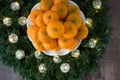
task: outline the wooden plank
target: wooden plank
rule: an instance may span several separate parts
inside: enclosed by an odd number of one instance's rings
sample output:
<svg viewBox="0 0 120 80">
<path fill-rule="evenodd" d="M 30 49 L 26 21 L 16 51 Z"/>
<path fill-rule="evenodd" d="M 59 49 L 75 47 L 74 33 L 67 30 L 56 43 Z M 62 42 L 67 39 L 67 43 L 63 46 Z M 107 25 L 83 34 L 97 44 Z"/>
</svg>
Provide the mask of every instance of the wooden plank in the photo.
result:
<svg viewBox="0 0 120 80">
<path fill-rule="evenodd" d="M 109 14 L 111 23 L 113 28 L 113 35 L 111 40 L 108 46 L 107 50 L 106 54 L 107 53 L 105 57 L 102 59 L 100 65 L 101 63 L 100 69 L 99 69 L 94 73 L 92 75 L 88 74 L 90 76 L 86 76 L 88 77 L 84 80 L 120 80 L 120 35 L 119 37 L 120 31 L 120 8 L 119 6 L 120 0 L 108 0 L 108 1 L 110 8 Z"/>
</svg>

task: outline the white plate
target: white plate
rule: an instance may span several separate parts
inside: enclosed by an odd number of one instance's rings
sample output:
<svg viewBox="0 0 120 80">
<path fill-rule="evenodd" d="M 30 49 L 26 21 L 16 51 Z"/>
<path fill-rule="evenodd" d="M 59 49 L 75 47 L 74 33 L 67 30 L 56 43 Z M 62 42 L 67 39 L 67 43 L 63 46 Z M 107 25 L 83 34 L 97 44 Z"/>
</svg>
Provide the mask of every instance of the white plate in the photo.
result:
<svg viewBox="0 0 120 80">
<path fill-rule="evenodd" d="M 54 56 L 59 55 L 57 56 L 62 56 L 66 55 L 70 53 L 70 51 L 73 51 L 71 50 L 65 49 L 61 49 L 57 52 L 56 52 L 52 50 L 45 50 L 41 52 L 45 52 L 43 53 L 50 56 Z M 82 21 L 85 25 L 85 17 L 82 11 L 80 11 L 80 14 L 82 18 Z M 30 25 L 34 25 L 33 24 L 30 20 L 28 15 L 27 22 L 27 29 Z M 31 11 L 35 9 L 40 9 L 39 5 L 41 4 L 39 3 L 35 4 L 35 5 L 32 9 Z M 77 49 L 80 45 L 82 40 L 80 40 L 77 45 L 73 50 Z M 71 1 L 69 1 L 69 3 L 77 6 L 78 8 L 78 6 L 75 2 Z M 32 41 L 29 36 L 28 37 L 32 43 L 34 45 Z"/>
</svg>

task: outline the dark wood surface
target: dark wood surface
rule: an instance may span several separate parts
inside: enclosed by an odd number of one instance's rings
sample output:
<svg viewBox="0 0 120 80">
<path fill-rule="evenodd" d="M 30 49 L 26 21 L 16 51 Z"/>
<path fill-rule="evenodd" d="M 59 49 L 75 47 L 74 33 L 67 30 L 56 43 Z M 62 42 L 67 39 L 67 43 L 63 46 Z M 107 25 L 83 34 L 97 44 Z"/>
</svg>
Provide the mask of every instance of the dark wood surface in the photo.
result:
<svg viewBox="0 0 120 80">
<path fill-rule="evenodd" d="M 108 0 L 108 1 L 110 8 L 109 15 L 111 19 L 110 19 L 113 29 L 113 35 L 111 40 L 110 41 L 109 45 L 108 45 L 105 57 L 102 58 L 100 64 L 101 64 L 99 69 L 97 70 L 96 71 L 96 72 L 92 74 L 88 74 L 85 76 L 85 80 L 120 80 L 120 41 L 119 43 L 120 39 L 120 35 L 119 37 L 120 33 L 120 0 Z M 0 80 L 22 80 L 22 79 L 18 74 L 13 72 L 13 70 L 0 62 Z"/>
<path fill-rule="evenodd" d="M 120 4 L 119 6 L 120 0 L 108 0 L 108 1 L 110 8 L 109 14 L 112 27 L 113 27 L 113 32 L 112 39 L 110 41 L 109 45 L 108 45 L 105 57 L 103 57 L 103 59 L 101 59 L 100 65 L 101 64 L 99 69 L 94 73 L 90 75 L 91 74 L 86 75 L 86 80 L 120 80 L 120 41 L 119 43 L 120 39 Z"/>
</svg>

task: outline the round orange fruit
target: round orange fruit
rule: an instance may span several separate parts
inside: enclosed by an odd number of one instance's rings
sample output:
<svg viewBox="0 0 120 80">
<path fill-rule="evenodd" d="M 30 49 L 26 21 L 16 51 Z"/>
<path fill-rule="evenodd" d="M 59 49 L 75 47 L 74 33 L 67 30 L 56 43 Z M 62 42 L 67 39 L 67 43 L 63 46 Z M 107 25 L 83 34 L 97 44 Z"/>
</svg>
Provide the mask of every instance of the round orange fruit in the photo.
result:
<svg viewBox="0 0 120 80">
<path fill-rule="evenodd" d="M 68 9 L 66 5 L 62 4 L 57 4 L 53 6 L 51 10 L 56 12 L 59 16 L 60 19 L 62 19 L 66 17 L 68 12 Z"/>
<path fill-rule="evenodd" d="M 52 50 L 58 52 L 61 48 L 58 46 Z"/>
<path fill-rule="evenodd" d="M 41 0 L 40 3 L 40 8 L 44 11 L 50 10 L 53 4 L 53 1 L 51 0 Z"/>
<path fill-rule="evenodd" d="M 82 25 L 78 30 L 78 32 L 75 38 L 78 40 L 80 40 L 85 39 L 88 35 L 88 31 L 89 33 L 87 26 L 86 25 Z"/>
<path fill-rule="evenodd" d="M 34 42 L 33 44 L 36 50 L 39 51 L 45 50 L 41 42 Z"/>
<path fill-rule="evenodd" d="M 72 44 L 72 46 L 71 46 L 66 49 L 73 50 L 75 47 L 76 49 L 77 43 L 78 43 L 76 39 L 75 38 Z"/>
<path fill-rule="evenodd" d="M 57 41 L 58 40 L 55 39 L 51 40 L 51 41 L 47 43 L 43 43 L 44 48 L 47 50 L 51 50 L 57 47 L 58 46 Z"/>
<path fill-rule="evenodd" d="M 71 13 L 80 14 L 80 9 L 75 5 L 69 5 L 68 8 L 68 13 L 71 14 Z"/>
<path fill-rule="evenodd" d="M 71 46 L 72 46 L 72 44 L 74 40 L 73 38 L 68 39 L 63 37 L 62 37 L 58 39 L 58 44 L 60 47 L 61 48 L 67 48 Z"/>
<path fill-rule="evenodd" d="M 77 34 L 77 26 L 71 22 L 66 22 L 64 23 L 65 31 L 65 32 L 63 36 L 66 38 L 74 38 Z"/>
<path fill-rule="evenodd" d="M 54 0 L 54 4 L 60 4 L 58 3 L 68 4 L 68 0 Z"/>
<path fill-rule="evenodd" d="M 47 31 L 48 35 L 52 38 L 57 38 L 61 37 L 64 33 L 65 29 L 63 23 L 60 21 L 53 21 L 49 23 L 47 27 Z"/>
<path fill-rule="evenodd" d="M 35 26 L 36 25 L 32 25 L 28 27 L 27 30 L 27 34 L 33 42 L 38 42 L 39 41 L 38 37 L 38 33 L 39 27 Z"/>
<path fill-rule="evenodd" d="M 35 20 L 36 18 L 39 14 L 40 13 L 42 12 L 38 9 L 34 9 L 36 10 L 32 10 L 30 14 L 30 21 L 35 24 Z"/>
<path fill-rule="evenodd" d="M 53 39 L 49 37 L 46 30 L 46 27 L 41 27 L 38 32 L 38 38 L 41 42 L 46 43 L 51 41 Z"/>
<path fill-rule="evenodd" d="M 45 27 L 46 27 L 45 23 L 40 23 L 38 27 L 40 28 Z"/>
<path fill-rule="evenodd" d="M 43 17 L 43 20 L 46 25 L 50 24 L 49 23 L 49 22 L 59 20 L 59 17 L 57 13 L 53 11 L 49 10 L 50 11 L 46 11 Z"/>
<path fill-rule="evenodd" d="M 41 26 L 42 23 L 43 25 L 43 14 L 44 14 L 41 10 L 40 12 L 37 17 L 36 16 L 35 22 L 37 26 Z"/>
<path fill-rule="evenodd" d="M 72 14 L 69 14 L 66 20 L 67 21 L 69 21 L 75 24 L 77 27 L 78 28 L 82 26 L 82 19 L 80 15 L 81 14 L 70 13 Z"/>
</svg>

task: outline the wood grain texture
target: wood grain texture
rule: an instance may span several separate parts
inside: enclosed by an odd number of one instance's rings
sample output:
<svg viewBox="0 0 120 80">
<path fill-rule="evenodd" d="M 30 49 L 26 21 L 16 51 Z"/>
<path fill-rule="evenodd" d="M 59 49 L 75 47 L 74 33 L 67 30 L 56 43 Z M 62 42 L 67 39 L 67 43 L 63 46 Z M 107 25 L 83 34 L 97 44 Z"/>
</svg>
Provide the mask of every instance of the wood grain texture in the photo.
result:
<svg viewBox="0 0 120 80">
<path fill-rule="evenodd" d="M 17 73 L 13 73 L 15 72 L 10 68 L 7 66 L 1 63 L 3 62 L 0 62 L 0 63 L 0 80 L 22 80 L 22 79 Z"/>
<path fill-rule="evenodd" d="M 101 60 L 100 64 L 101 64 L 99 69 L 94 73 L 93 74 L 89 74 L 85 75 L 85 80 L 120 80 L 120 4 L 119 6 L 120 0 L 108 0 L 109 8 L 110 6 L 109 15 L 111 24 L 113 28 L 113 32 L 112 39 L 110 41 L 109 45 L 108 45 L 105 57 Z"/>
<path fill-rule="evenodd" d="M 85 80 L 120 80 L 120 35 L 119 37 L 120 31 L 120 4 L 119 6 L 120 0 L 108 0 L 108 3 L 110 7 L 109 15 L 110 17 L 111 24 L 113 28 L 113 35 L 111 40 L 110 41 L 109 45 L 108 45 L 106 53 L 107 53 L 103 59 L 101 60 L 100 65 L 101 63 L 100 67 L 95 73 L 91 74 L 86 74 L 85 76 Z M 22 80 L 22 79 L 18 74 L 14 73 L 12 69 L 4 65 L 0 62 L 0 80 Z"/>
</svg>

